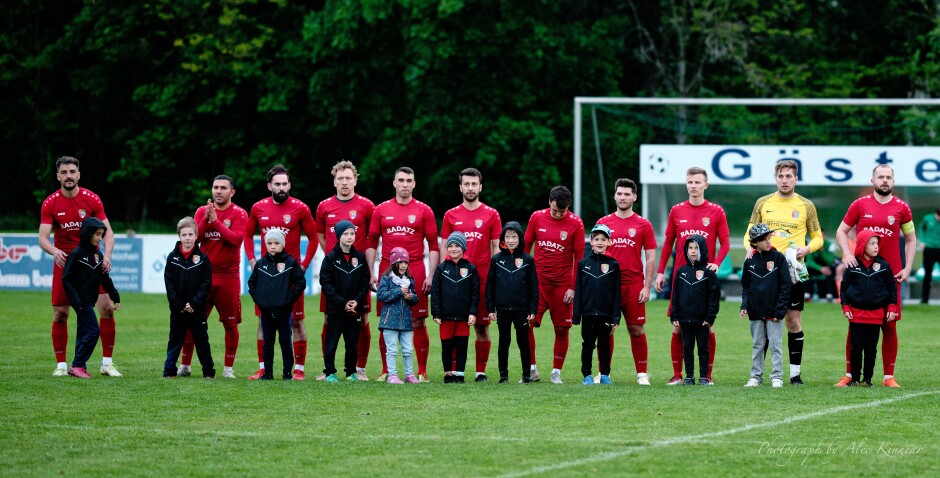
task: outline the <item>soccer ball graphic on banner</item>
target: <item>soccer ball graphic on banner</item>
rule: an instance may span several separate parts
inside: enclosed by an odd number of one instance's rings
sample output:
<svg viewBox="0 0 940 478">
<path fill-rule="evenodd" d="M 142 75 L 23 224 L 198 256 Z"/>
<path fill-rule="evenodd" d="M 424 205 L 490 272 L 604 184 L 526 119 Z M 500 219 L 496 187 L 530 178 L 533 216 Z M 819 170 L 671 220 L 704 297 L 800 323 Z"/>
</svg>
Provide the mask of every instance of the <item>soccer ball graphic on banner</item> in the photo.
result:
<svg viewBox="0 0 940 478">
<path fill-rule="evenodd" d="M 670 164 L 669 160 L 661 156 L 655 155 L 650 155 L 649 168 L 650 172 L 655 174 L 660 175 L 664 174 L 668 169 Z"/>
</svg>

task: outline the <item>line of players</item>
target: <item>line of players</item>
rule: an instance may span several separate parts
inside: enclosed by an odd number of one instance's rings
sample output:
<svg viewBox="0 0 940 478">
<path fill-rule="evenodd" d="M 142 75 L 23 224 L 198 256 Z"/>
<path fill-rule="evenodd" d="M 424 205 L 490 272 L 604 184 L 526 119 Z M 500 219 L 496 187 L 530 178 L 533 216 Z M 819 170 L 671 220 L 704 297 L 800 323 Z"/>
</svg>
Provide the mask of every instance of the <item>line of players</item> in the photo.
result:
<svg viewBox="0 0 940 478">
<path fill-rule="evenodd" d="M 337 243 L 332 229 L 340 220 L 351 220 L 359 232 L 353 248 L 364 252 L 372 272 L 380 239 L 383 247 L 379 270 L 387 268 L 391 249 L 405 247 L 411 259 L 410 269 L 423 293 L 413 312 L 419 380 L 426 381 L 429 339 L 425 320 L 429 314 L 427 294 L 431 282 L 424 265 L 425 246 L 433 268 L 445 254 L 437 238 L 458 231 L 467 237 L 466 257 L 479 269 L 483 291 L 491 256 L 497 253 L 502 222 L 497 210 L 481 202 L 482 174 L 472 167 L 459 172 L 459 188 L 463 202 L 445 213 L 439 235 L 432 208 L 413 197 L 416 172 L 402 166 L 394 174 L 395 197 L 377 205 L 355 192 L 359 173 L 350 161 L 339 161 L 331 170 L 337 194 L 320 202 L 314 214 L 306 204 L 291 196 L 290 172 L 280 164 L 267 172 L 267 186 L 272 196 L 256 202 L 248 212 L 231 202 L 236 190 L 233 178 L 223 175 L 213 178 L 211 198 L 195 212 L 200 246 L 214 266 L 208 311 L 215 307 L 225 332 L 224 378 L 235 378 L 233 366 L 239 340 L 241 317 L 239 262 L 242 247 L 252 268 L 255 262 L 254 236 L 277 228 L 286 235 L 285 249 L 307 270 L 316 251 L 311 246 L 300 259 L 301 233 L 328 253 Z M 710 254 L 708 268 L 716 271 L 730 250 L 728 221 L 722 206 L 705 200 L 707 171 L 694 167 L 687 170 L 686 183 L 689 199 L 674 206 L 669 213 L 663 250 L 656 270 L 655 252 L 657 247 L 651 223 L 632 210 L 639 191 L 632 179 L 618 179 L 615 184 L 616 211 L 597 220 L 612 230 L 609 252 L 621 265 L 622 309 L 628 328 L 638 384 L 649 385 L 645 306 L 653 287 L 661 293 L 665 284 L 665 268 L 676 244 L 693 234 L 705 236 Z M 540 327 L 545 313 L 549 311 L 555 336 L 550 381 L 559 384 L 569 344 L 576 267 L 585 250 L 583 221 L 569 210 L 573 196 L 565 186 L 557 186 L 549 193 L 549 207 L 532 213 L 524 237 L 524 249 L 533 252 L 539 284 L 539 308 L 529 327 L 532 381 L 539 381 L 533 327 Z M 61 273 L 66 255 L 76 246 L 82 219 L 97 216 L 108 228 L 103 254 L 105 270 L 109 270 L 114 238 L 99 197 L 78 185 L 80 175 L 78 159 L 63 156 L 55 164 L 60 188 L 43 201 L 39 233 L 40 246 L 55 259 L 52 299 L 53 310 L 52 341 L 57 363 L 54 376 L 67 375 L 66 358 L 68 302 L 61 288 Z M 893 196 L 893 170 L 885 165 L 873 169 L 874 193 L 852 203 L 836 235 L 845 258 L 853 258 L 847 234 L 852 228 L 871 229 L 882 235 L 882 253 L 902 283 L 910 273 L 916 241 L 910 206 Z M 796 162 L 782 161 L 775 166 L 777 191 L 757 200 L 747 229 L 761 221 L 778 230 L 772 245 L 781 250 L 796 243 L 800 259 L 822 246 L 822 236 L 813 202 L 794 193 L 799 171 Z M 800 284 L 794 288 L 786 318 L 791 365 L 791 384 L 802 384 L 800 373 L 803 339 L 801 320 L 804 292 Z M 115 334 L 113 307 L 102 290 L 98 302 L 103 350 L 102 375 L 121 377 L 111 360 Z M 293 310 L 294 379 L 304 380 L 307 342 L 303 296 Z M 490 349 L 489 316 L 481 295 L 479 319 L 475 325 L 476 381 L 484 381 Z M 884 386 L 898 387 L 893 375 L 897 352 L 896 321 L 883 325 Z M 356 377 L 363 381 L 370 348 L 369 302 L 363 314 Z M 682 333 L 677 327 L 672 333 L 671 352 L 674 374 L 667 384 L 682 384 Z M 179 374 L 189 376 L 193 348 L 192 337 L 186 337 Z M 263 376 L 263 339 L 259 325 L 257 347 L 260 368 L 249 380 Z M 901 268 L 899 240 L 902 231 L 907 242 L 906 266 Z M 714 358 L 715 336 L 712 330 L 709 341 L 709 381 Z M 384 340 L 379 339 L 383 368 L 380 380 L 387 375 Z M 675 270 L 684 264 L 684 254 L 676 254 Z M 325 347 L 326 322 L 321 333 L 321 348 Z M 847 376 L 849 343 L 846 339 Z M 56 244 L 49 239 L 54 230 Z M 326 310 L 321 296 L 320 310 Z"/>
</svg>

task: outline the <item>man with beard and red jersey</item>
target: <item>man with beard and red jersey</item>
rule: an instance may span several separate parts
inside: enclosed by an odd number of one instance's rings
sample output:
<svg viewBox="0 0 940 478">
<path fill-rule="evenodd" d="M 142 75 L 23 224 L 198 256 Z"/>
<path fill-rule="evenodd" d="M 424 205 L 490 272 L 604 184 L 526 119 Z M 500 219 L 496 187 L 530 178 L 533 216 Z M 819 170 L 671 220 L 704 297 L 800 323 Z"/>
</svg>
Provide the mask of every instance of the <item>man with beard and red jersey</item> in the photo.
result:
<svg viewBox="0 0 940 478">
<path fill-rule="evenodd" d="M 70 306 L 62 281 L 63 269 L 68 255 L 79 245 L 82 222 L 86 217 L 95 217 L 101 220 L 106 228 L 103 240 L 103 271 L 108 272 L 111 268 L 111 259 L 114 247 L 114 234 L 99 197 L 89 190 L 78 186 L 80 177 L 79 162 L 75 157 L 64 156 L 55 161 L 56 176 L 61 188 L 47 197 L 42 204 L 39 231 L 39 243 L 42 250 L 54 257 L 52 289 L 53 320 L 52 325 L 52 342 L 57 365 L 52 376 L 68 376 L 66 361 L 66 349 L 68 341 L 68 319 Z M 100 289 L 96 304 L 99 316 L 100 337 L 102 344 L 102 365 L 100 370 L 103 376 L 122 377 L 113 364 L 112 359 L 115 337 L 114 306 L 104 289 Z M 55 244 L 49 237 L 54 234 Z"/>
<path fill-rule="evenodd" d="M 198 208 L 194 215 L 199 235 L 198 240 L 199 248 L 207 255 L 212 266 L 212 283 L 206 306 L 206 318 L 214 306 L 217 311 L 224 330 L 225 350 L 223 376 L 234 377 L 233 366 L 238 346 L 239 334 L 238 327 L 242 319 L 241 308 L 240 253 L 248 217 L 247 211 L 231 202 L 235 192 L 234 180 L 228 175 L 218 175 L 212 181 L 212 197 L 205 205 Z M 191 372 L 192 355 L 194 344 L 191 332 L 187 331 L 181 354 L 181 364 L 177 372 L 178 376 L 189 376 Z"/>
<path fill-rule="evenodd" d="M 482 189 L 482 173 L 474 168 L 466 168 L 459 173 L 459 188 L 463 198 L 463 203 L 447 211 L 444 216 L 440 236 L 447 237 L 453 232 L 461 232 L 466 236 L 467 248 L 464 255 L 479 271 L 481 291 L 477 317 L 474 327 L 476 334 L 475 348 L 476 354 L 476 368 L 475 381 L 480 382 L 488 381 L 485 373 L 491 346 L 489 313 L 485 305 L 486 279 L 493 255 L 499 252 L 499 240 L 502 229 L 500 216 L 496 209 L 486 205 L 479 200 Z M 440 256 L 444 262 L 447 258 L 446 244 L 442 243 L 440 247 Z"/>
<path fill-rule="evenodd" d="M 252 271 L 256 262 L 254 251 L 254 232 L 260 228 L 262 238 L 270 229 L 280 229 L 285 235 L 285 251 L 301 264 L 302 269 L 306 272 L 315 254 L 317 245 L 315 221 L 308 206 L 300 200 L 291 197 L 289 193 L 291 186 L 288 169 L 278 163 L 267 172 L 267 186 L 273 197 L 263 199 L 255 203 L 250 210 L 244 236 L 244 248 Z M 306 355 L 307 339 L 306 328 L 304 324 L 304 295 L 294 303 L 292 314 L 292 328 L 295 369 L 293 375 L 293 380 L 305 380 L 304 367 Z M 260 379 L 265 373 L 264 367 L 263 336 L 259 318 L 257 345 L 259 361 L 259 369 L 248 380 Z M 301 232 L 307 236 L 309 243 L 302 261 L 300 259 Z M 260 312 L 256 307 L 256 315 L 260 316 Z"/>
<path fill-rule="evenodd" d="M 871 182 L 874 187 L 874 194 L 864 196 L 856 200 L 851 204 L 836 233 L 837 242 L 843 253 L 843 261 L 848 268 L 857 266 L 857 259 L 849 244 L 848 233 L 854 226 L 857 232 L 861 230 L 870 230 L 881 236 L 879 244 L 881 256 L 888 262 L 899 284 L 903 283 L 909 278 L 916 250 L 916 233 L 911 209 L 907 203 L 893 195 L 894 181 L 894 169 L 887 165 L 879 165 L 874 168 Z M 883 386 L 888 387 L 900 387 L 893 376 L 898 349 L 897 321 L 901 319 L 901 287 L 897 287 L 898 311 L 895 320 L 887 320 L 880 326 L 883 333 L 882 354 L 884 373 Z M 858 378 L 851 375 L 849 367 L 850 337 L 846 338 L 846 376 L 834 385 L 841 387 Z M 904 233 L 905 247 L 905 261 L 902 268 L 900 245 L 900 234 Z"/>
<path fill-rule="evenodd" d="M 402 247 L 407 251 L 410 259 L 409 268 L 417 287 L 421 288 L 418 305 L 413 306 L 414 345 L 418 361 L 418 380 L 427 383 L 427 363 L 430 343 L 425 321 L 429 314 L 428 297 L 433 277 L 428 272 L 424 262 L 425 240 L 428 248 L 429 263 L 436 266 L 439 262 L 438 239 L 438 231 L 434 214 L 429 206 L 413 197 L 413 190 L 416 184 L 414 169 L 407 167 L 401 167 L 396 170 L 393 182 L 396 192 L 395 197 L 376 206 L 369 230 L 369 248 L 365 251 L 368 263 L 374 263 L 378 240 L 382 241 L 382 254 L 379 270 L 383 271 L 387 269 L 391 252 L 395 247 Z M 387 379 L 388 371 L 384 359 L 385 353 L 383 341 L 380 341 L 383 359 L 383 372 L 376 380 L 383 381 Z M 378 279 L 373 271 L 372 283 L 373 289 Z M 382 303 L 377 303 L 378 312 L 381 313 Z"/>
<path fill-rule="evenodd" d="M 569 332 L 572 325 L 572 308 L 577 264 L 584 257 L 585 245 L 585 232 L 582 220 L 568 210 L 572 201 L 572 192 L 564 186 L 556 186 L 550 191 L 549 208 L 536 211 L 531 215 L 525 232 L 524 241 L 528 253 L 533 255 L 535 263 L 539 288 L 538 310 L 532 325 L 538 328 L 546 311 L 550 311 L 555 334 L 553 354 L 553 369 L 550 376 L 552 383 L 561 384 L 561 371 L 566 357 L 569 341 Z M 529 335 L 531 363 L 530 379 L 537 382 L 540 378 L 536 364 L 534 332 L 530 326 Z"/>
<path fill-rule="evenodd" d="M 647 369 L 648 365 L 648 345 L 645 333 L 646 304 L 650 297 L 650 289 L 653 285 L 655 251 L 657 246 L 652 226 L 649 221 L 633 211 L 633 206 L 638 197 L 638 191 L 636 183 L 630 179 L 622 178 L 615 181 L 615 197 L 616 211 L 598 220 L 597 224 L 606 225 L 610 230 L 610 244 L 605 254 L 618 261 L 621 272 L 621 307 L 631 341 L 631 347 L 637 374 L 637 383 L 641 385 L 650 385 Z M 614 340 L 614 335 L 610 335 L 610 349 L 612 358 Z"/>
<path fill-rule="evenodd" d="M 374 244 L 370 246 L 367 239 L 369 227 L 375 207 L 373 202 L 355 192 L 359 174 L 352 162 L 343 160 L 335 164 L 331 171 L 336 194 L 320 202 L 316 209 L 315 219 L 320 246 L 325 254 L 329 254 L 338 242 L 334 230 L 335 225 L 342 220 L 352 221 L 356 231 L 356 239 L 353 245 L 354 250 L 365 252 L 369 247 L 375 248 Z M 371 293 L 365 303 L 361 319 L 361 327 L 357 344 L 358 357 L 356 367 L 356 380 L 369 381 L 365 370 L 370 349 L 371 333 L 369 327 L 368 313 L 371 309 Z M 321 346 L 325 351 L 327 325 L 324 321 L 321 337 Z M 324 294 L 320 294 L 320 311 L 326 316 L 326 302 Z M 324 380 L 327 376 L 321 373 L 316 380 Z M 369 271 L 373 270 L 373 263 L 367 260 Z M 385 344 L 380 335 L 379 344 Z M 384 362 L 384 351 L 382 357 Z"/>
<path fill-rule="evenodd" d="M 705 259 L 709 262 L 706 267 L 715 272 L 730 250 L 730 234 L 725 212 L 721 206 L 705 200 L 704 193 L 708 187 L 707 172 L 700 167 L 692 167 L 687 170 L 686 183 L 689 199 L 672 207 L 668 216 L 666 231 L 655 283 L 656 290 L 661 294 L 665 281 L 664 273 L 675 244 L 684 244 L 686 238 L 696 234 L 705 237 L 708 254 L 717 254 Z M 683 353 L 683 345 L 680 327 L 675 327 L 672 334 L 671 353 L 674 374 L 667 385 L 681 385 L 683 381 L 682 373 Z M 715 329 L 710 327 L 709 340 L 709 359 L 707 381 L 713 384 L 711 374 L 715 353 Z M 685 254 L 677 252 L 672 271 L 677 271 L 681 266 L 686 264 Z M 716 249 L 716 239 L 721 242 L 721 250 Z M 667 313 L 667 317 L 671 310 L 671 301 Z"/>
</svg>

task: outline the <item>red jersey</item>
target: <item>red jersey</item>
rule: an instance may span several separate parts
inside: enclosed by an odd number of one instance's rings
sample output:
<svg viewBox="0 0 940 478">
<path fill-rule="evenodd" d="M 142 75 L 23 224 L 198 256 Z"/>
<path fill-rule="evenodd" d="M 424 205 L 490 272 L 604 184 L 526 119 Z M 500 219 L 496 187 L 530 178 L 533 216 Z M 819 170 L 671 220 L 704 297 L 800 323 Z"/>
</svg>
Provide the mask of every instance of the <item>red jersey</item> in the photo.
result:
<svg viewBox="0 0 940 478">
<path fill-rule="evenodd" d="M 338 242 L 334 229 L 335 225 L 342 220 L 348 220 L 353 223 L 356 229 L 356 239 L 353 245 L 354 249 L 363 252 L 370 247 L 375 248 L 374 244 L 370 245 L 368 238 L 369 228 L 375 206 L 373 202 L 357 194 L 345 201 L 333 196 L 320 202 L 316 208 L 315 217 L 317 234 L 325 234 L 326 248 L 323 254 L 328 254 Z"/>
<path fill-rule="evenodd" d="M 657 273 L 664 273 L 667 263 L 677 241 L 680 251 L 689 236 L 698 234 L 705 238 L 709 256 L 709 262 L 720 265 L 730 251 L 730 234 L 725 212 L 720 205 L 706 201 L 698 206 L 694 206 L 687 200 L 672 207 L 668 216 L 662 252 L 660 258 Z M 684 253 L 677 253 L 673 271 L 677 271 L 682 266 L 687 263 Z M 716 240 L 721 242 L 721 250 L 716 250 Z"/>
<path fill-rule="evenodd" d="M 201 250 L 208 256 L 212 269 L 213 276 L 239 276 L 240 260 L 240 250 L 242 245 L 248 219 L 248 213 L 242 208 L 232 203 L 227 209 L 216 211 L 216 220 L 210 223 L 207 221 L 206 206 L 199 207 L 194 216 L 199 232 L 198 242 Z"/>
<path fill-rule="evenodd" d="M 551 217 L 550 208 L 534 211 L 530 217 L 524 237 L 526 251 L 534 251 L 533 255 L 539 284 L 574 287 L 577 262 L 584 257 L 585 245 L 585 230 L 582 220 L 569 211 L 561 220 Z"/>
<path fill-rule="evenodd" d="M 621 284 L 625 285 L 633 283 L 645 284 L 645 278 L 643 260 L 645 250 L 655 250 L 657 246 L 652 226 L 648 220 L 635 213 L 626 218 L 620 218 L 614 212 L 598 220 L 598 224 L 607 225 L 611 231 L 611 241 L 605 255 L 615 258 L 619 264 L 621 272 Z"/>
<path fill-rule="evenodd" d="M 481 282 L 485 281 L 492 257 L 491 248 L 491 241 L 499 240 L 502 229 L 502 225 L 499 213 L 493 208 L 481 203 L 475 210 L 469 210 L 462 204 L 447 211 L 444 216 L 440 236 L 444 238 L 448 237 L 452 232 L 457 231 L 464 233 L 467 241 L 467 249 L 464 256 L 479 270 Z"/>
<path fill-rule="evenodd" d="M 406 204 L 400 204 L 394 199 L 390 199 L 376 206 L 370 226 L 369 237 L 371 244 L 377 244 L 380 236 L 382 240 L 382 254 L 381 261 L 387 262 L 393 248 L 400 247 L 406 249 L 412 262 L 424 259 L 424 239 L 428 241 L 428 247 L 435 251 L 438 246 L 438 232 L 433 210 L 423 202 L 413 199 Z"/>
<path fill-rule="evenodd" d="M 59 189 L 47 197 L 41 207 L 41 219 L 40 224 L 49 224 L 53 226 L 54 246 L 68 254 L 80 244 L 80 233 L 82 222 L 86 217 L 95 217 L 103 221 L 107 219 L 102 202 L 98 196 L 86 188 L 77 188 L 77 194 L 72 198 L 65 197 Z"/>
<path fill-rule="evenodd" d="M 879 255 L 886 259 L 895 274 L 902 270 L 900 246 L 901 226 L 912 221 L 912 213 L 908 204 L 897 197 L 892 197 L 888 203 L 884 204 L 879 203 L 873 195 L 866 195 L 854 201 L 850 206 L 843 220 L 845 224 L 858 230 L 870 230 L 882 236 L 879 246 Z"/>
<path fill-rule="evenodd" d="M 285 235 L 285 251 L 297 260 L 300 261 L 300 236 L 301 230 L 311 242 L 308 246 L 301 264 L 304 269 L 308 267 L 316 251 L 318 242 L 314 220 L 308 206 L 301 201 L 292 197 L 280 204 L 275 203 L 273 198 L 269 197 L 255 203 L 251 209 L 244 234 L 244 249 L 249 260 L 255 259 L 253 235 L 260 225 L 262 242 L 267 231 L 273 228 L 279 228 Z M 262 251 L 266 250 L 262 245 Z"/>
</svg>

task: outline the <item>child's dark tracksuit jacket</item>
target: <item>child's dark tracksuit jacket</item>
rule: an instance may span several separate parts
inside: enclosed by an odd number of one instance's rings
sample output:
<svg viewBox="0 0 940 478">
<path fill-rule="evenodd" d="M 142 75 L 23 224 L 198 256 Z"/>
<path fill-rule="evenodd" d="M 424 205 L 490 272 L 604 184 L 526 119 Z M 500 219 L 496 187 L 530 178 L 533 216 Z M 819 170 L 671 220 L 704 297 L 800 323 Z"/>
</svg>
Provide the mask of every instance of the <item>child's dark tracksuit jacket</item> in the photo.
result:
<svg viewBox="0 0 940 478">
<path fill-rule="evenodd" d="M 673 284 L 673 299 L 671 303 L 670 320 L 685 324 L 694 324 L 699 325 L 704 321 L 713 324 L 719 310 L 720 294 L 720 288 L 716 274 L 707 268 L 708 251 L 704 236 L 694 235 L 686 240 L 683 250 L 686 255 L 687 263 L 677 270 Z M 689 241 L 695 241 L 699 248 L 699 260 L 691 261 L 688 256 L 688 245 Z"/>
<path fill-rule="evenodd" d="M 619 324 L 621 316 L 621 280 L 620 267 L 617 261 L 612 257 L 592 251 L 589 255 L 580 261 L 576 278 L 573 309 L 572 324 L 578 325 L 583 317 L 600 317 L 609 318 L 611 324 Z"/>
<path fill-rule="evenodd" d="M 168 377 L 177 376 L 176 362 L 181 352 L 187 331 L 191 331 L 197 354 L 201 364 L 204 377 L 214 377 L 215 373 L 208 336 L 208 328 L 206 319 L 208 314 L 206 306 L 211 288 L 211 265 L 208 257 L 196 243 L 188 255 L 181 252 L 181 242 L 177 241 L 175 248 L 168 254 L 164 274 L 166 292 L 170 310 L 170 330 L 163 376 Z M 194 311 L 189 313 L 183 311 L 187 302 Z"/>
<path fill-rule="evenodd" d="M 791 283 L 787 260 L 783 254 L 774 249 L 762 252 L 755 250 L 751 258 L 745 261 L 742 270 L 742 302 L 741 309 L 747 311 L 750 320 L 761 320 L 772 319 L 783 320 L 786 314 L 789 302 Z"/>
</svg>

